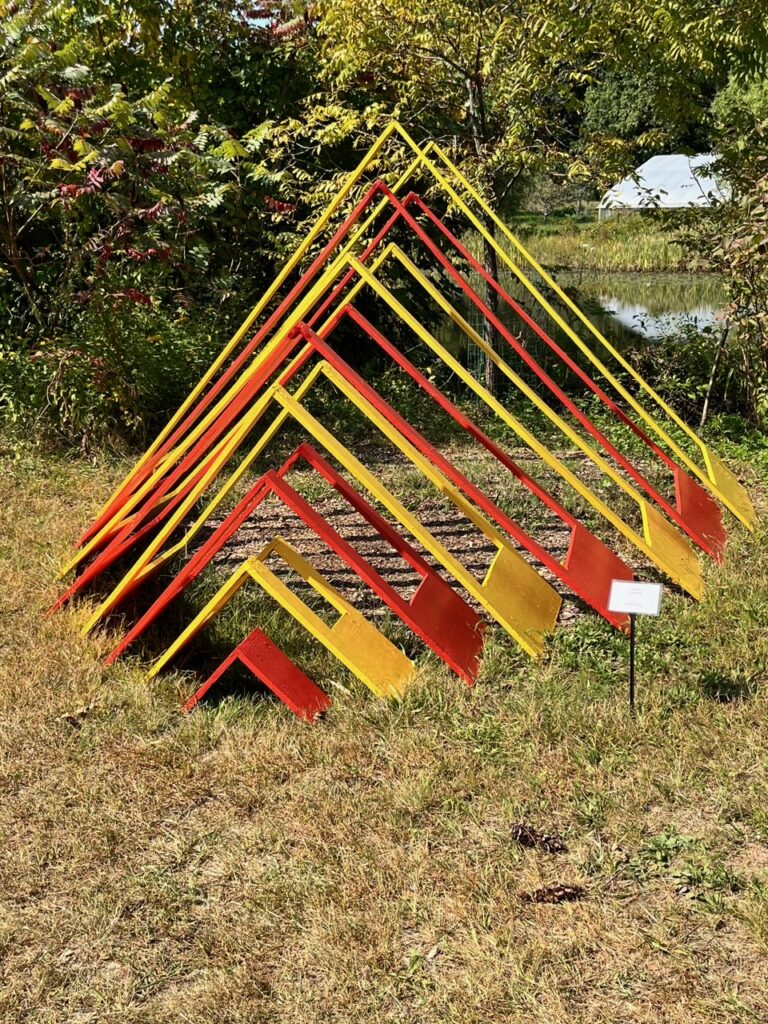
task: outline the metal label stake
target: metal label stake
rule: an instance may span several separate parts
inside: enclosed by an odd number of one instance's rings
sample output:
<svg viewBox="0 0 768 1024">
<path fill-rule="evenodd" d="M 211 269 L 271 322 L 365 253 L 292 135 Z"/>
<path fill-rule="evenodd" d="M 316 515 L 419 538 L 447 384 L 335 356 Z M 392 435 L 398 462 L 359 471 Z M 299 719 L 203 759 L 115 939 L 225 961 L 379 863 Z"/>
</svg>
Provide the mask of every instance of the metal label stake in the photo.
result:
<svg viewBox="0 0 768 1024">
<path fill-rule="evenodd" d="M 612 580 L 608 604 L 610 611 L 629 615 L 629 712 L 631 717 L 635 718 L 635 665 L 636 619 L 637 615 L 659 616 L 663 588 L 662 584 L 620 580 Z"/>
<path fill-rule="evenodd" d="M 629 617 L 630 621 L 630 630 L 629 635 L 630 639 L 629 660 L 629 712 L 631 717 L 635 717 L 635 621 L 636 617 L 635 613 L 630 613 Z"/>
</svg>

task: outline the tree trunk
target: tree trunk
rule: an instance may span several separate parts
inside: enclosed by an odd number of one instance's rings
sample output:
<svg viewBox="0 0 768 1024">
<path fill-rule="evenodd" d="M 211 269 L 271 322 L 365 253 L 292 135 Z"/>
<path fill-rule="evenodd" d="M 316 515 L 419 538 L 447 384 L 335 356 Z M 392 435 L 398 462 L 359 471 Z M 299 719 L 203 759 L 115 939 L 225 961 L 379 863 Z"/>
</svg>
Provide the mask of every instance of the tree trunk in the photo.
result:
<svg viewBox="0 0 768 1024">
<path fill-rule="evenodd" d="M 469 122 L 476 155 L 481 167 L 486 159 L 487 130 L 482 80 L 479 74 L 467 78 Z M 486 356 L 484 360 L 484 382 L 486 387 L 495 398 L 499 395 L 502 376 L 495 364 Z M 496 251 L 488 239 L 484 238 L 483 255 L 484 268 L 487 274 L 498 281 L 498 259 Z M 501 352 L 501 340 L 495 328 L 484 317 L 482 335 L 487 345 L 496 352 Z M 498 296 L 491 286 L 484 282 L 483 289 L 483 299 L 494 315 L 498 316 Z M 482 216 L 483 223 L 489 236 L 496 238 L 495 225 L 490 217 Z"/>
<path fill-rule="evenodd" d="M 40 328 L 45 329 L 45 324 L 34 297 L 30 276 L 26 268 L 25 261 L 14 236 L 13 224 L 0 223 L 0 233 L 5 243 L 8 262 L 13 269 L 29 304 L 30 311 Z"/>
<path fill-rule="evenodd" d="M 495 398 L 499 395 L 503 378 L 499 368 L 486 356 L 485 361 L 484 383 L 486 387 Z M 487 274 L 498 281 L 498 254 L 489 241 L 484 240 L 484 268 Z M 490 348 L 497 352 L 501 352 L 501 341 L 498 332 L 488 320 L 484 318 L 483 323 L 483 338 Z M 499 312 L 499 304 L 497 292 L 485 281 L 483 287 L 484 292 L 483 297 L 485 303 L 494 315 L 498 318 Z M 485 217 L 484 224 L 490 235 L 495 238 L 495 226 L 491 218 Z"/>
<path fill-rule="evenodd" d="M 728 336 L 730 328 L 728 324 L 726 324 L 721 334 L 716 351 L 707 385 L 699 426 L 701 429 L 705 426 L 708 416 L 711 397 L 719 367 L 720 362 Z"/>
</svg>

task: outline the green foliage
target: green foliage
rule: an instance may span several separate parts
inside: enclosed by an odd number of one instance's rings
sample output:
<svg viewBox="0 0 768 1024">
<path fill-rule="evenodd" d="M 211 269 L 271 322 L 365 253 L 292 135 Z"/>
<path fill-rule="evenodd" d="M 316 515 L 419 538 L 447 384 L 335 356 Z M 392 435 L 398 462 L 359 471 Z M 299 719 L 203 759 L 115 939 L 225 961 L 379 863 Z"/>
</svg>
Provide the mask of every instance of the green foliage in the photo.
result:
<svg viewBox="0 0 768 1024">
<path fill-rule="evenodd" d="M 328 76 L 336 89 L 375 96 L 402 119 L 453 143 L 463 170 L 484 189 L 492 202 L 503 202 L 523 169 L 566 162 L 579 93 L 590 80 L 600 60 L 599 45 L 604 30 L 593 18 L 591 9 L 558 0 L 530 0 L 522 5 L 492 0 L 471 4 L 457 0 L 403 3 L 398 0 L 383 0 L 363 8 L 346 0 L 327 0 L 322 6 L 321 32 Z"/>
<path fill-rule="evenodd" d="M 581 146 L 590 157 L 593 173 L 597 174 L 601 183 L 611 183 L 655 153 L 685 150 L 699 151 L 707 146 L 705 110 L 714 89 L 714 83 L 694 71 L 687 79 L 678 72 L 652 64 L 650 68 L 625 67 L 607 72 L 604 77 L 587 89 L 584 99 L 584 113 L 581 125 Z"/>
<path fill-rule="evenodd" d="M 211 335 L 217 349 L 249 307 L 249 295 L 270 277 L 275 238 L 291 214 L 273 199 L 274 179 L 261 175 L 257 141 L 237 136 L 242 123 L 265 110 L 265 93 L 278 96 L 277 80 L 302 59 L 294 35 L 284 32 L 285 43 L 231 4 L 110 4 L 93 0 L 76 8 L 56 2 L 0 5 L 0 227 L 0 354 L 0 404 L 9 422 L 21 425 L 30 419 L 66 438 L 81 440 L 119 428 L 132 432 L 164 417 L 200 375 L 212 352 Z M 289 98 L 304 80 L 299 70 L 286 92 Z M 243 92 L 231 118 L 225 100 Z M 252 87 L 273 80 L 269 90 Z"/>
<path fill-rule="evenodd" d="M 653 128 L 664 128 L 664 122 L 658 108 L 659 92 L 658 85 L 649 74 L 635 74 L 630 71 L 616 71 L 608 74 L 600 81 L 589 87 L 585 94 L 583 128 L 587 131 L 598 131 L 609 132 L 622 139 L 632 140 Z"/>
<path fill-rule="evenodd" d="M 720 141 L 730 148 L 735 145 L 736 149 L 743 152 L 750 141 L 755 142 L 755 135 L 762 136 L 762 125 L 768 123 L 768 79 L 760 76 L 751 78 L 744 82 L 732 76 L 725 87 L 715 96 L 712 105 L 712 112 L 720 129 Z"/>
<path fill-rule="evenodd" d="M 81 446 L 88 446 L 110 435 L 128 435 L 146 443 L 157 426 L 155 419 L 167 418 L 184 399 L 191 383 L 201 376 L 221 347 L 216 335 L 217 321 L 165 311 L 132 303 L 116 304 L 96 299 L 88 315 L 74 319 L 66 340 L 43 340 L 32 352 L 3 342 L 0 348 L 0 403 L 7 426 L 25 435 L 33 421 L 43 435 L 52 435 L 62 440 L 78 440 Z"/>
<path fill-rule="evenodd" d="M 629 165 L 630 157 L 707 128 L 709 94 L 719 87 L 713 115 L 732 129 L 719 137 L 740 197 L 752 196 L 720 257 L 714 236 L 694 249 L 732 277 L 733 317 L 750 321 L 741 337 L 752 337 L 748 373 L 755 411 L 765 399 L 760 366 L 759 241 L 746 242 L 749 230 L 760 231 L 759 167 L 742 159 L 745 147 L 752 153 L 764 111 L 765 32 L 761 13 L 725 0 L 703 7 L 692 0 L 605 0 L 575 5 L 568 0 L 376 1 L 326 0 L 310 8 L 303 0 L 194 0 L 160 4 L 146 0 L 0 0 L 0 415 L 19 429 L 34 421 L 38 432 L 81 443 L 116 430 L 148 432 L 194 381 L 211 351 L 219 348 L 389 117 L 398 116 L 418 137 L 437 136 L 490 201 L 509 216 L 528 189 L 528 207 L 546 213 L 583 198 L 609 168 Z M 373 170 L 392 182 L 410 162 L 404 147 L 389 148 Z M 615 238 L 612 247 L 636 251 L 640 239 Z M 483 252 L 487 267 L 495 273 L 491 252 Z"/>
<path fill-rule="evenodd" d="M 768 261 L 765 256 L 768 231 L 768 88 L 765 77 L 755 77 L 742 81 L 732 78 L 713 103 L 720 157 L 719 170 L 730 186 L 732 194 L 729 200 L 712 209 L 706 217 L 689 218 L 684 234 L 686 244 L 706 260 L 725 282 L 729 300 L 726 312 L 730 328 L 728 348 L 724 350 L 722 369 L 744 393 L 746 410 L 755 423 L 764 427 L 768 422 Z"/>
<path fill-rule="evenodd" d="M 653 380 L 670 403 L 690 422 L 695 423 L 699 416 L 707 393 L 708 378 L 717 352 L 723 329 L 723 325 L 703 327 L 694 322 L 679 324 L 674 337 L 633 351 L 633 363 L 647 379 Z M 732 356 L 736 351 L 731 347 L 724 363 L 717 390 L 712 396 L 712 405 L 720 412 L 746 413 L 747 409 L 746 397 L 738 376 L 734 376 Z"/>
<path fill-rule="evenodd" d="M 724 86 L 731 75 L 741 79 L 765 67 L 767 50 L 764 12 L 759 5 L 743 5 L 727 0 L 704 4 L 691 0 L 646 0 L 626 5 L 607 0 L 602 10 L 613 13 L 615 24 L 625 21 L 612 46 L 607 51 L 598 81 L 587 90 L 578 149 L 588 170 L 602 189 L 632 170 L 651 154 L 680 149 L 705 149 L 710 132 L 709 107 L 714 91 Z"/>
</svg>

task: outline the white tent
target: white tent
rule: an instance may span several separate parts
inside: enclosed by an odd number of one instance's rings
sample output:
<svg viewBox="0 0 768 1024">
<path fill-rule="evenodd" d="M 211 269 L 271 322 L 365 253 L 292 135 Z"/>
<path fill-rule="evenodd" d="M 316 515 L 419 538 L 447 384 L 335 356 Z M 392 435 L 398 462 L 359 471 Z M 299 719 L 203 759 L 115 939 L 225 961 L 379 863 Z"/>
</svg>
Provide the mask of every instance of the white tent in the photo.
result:
<svg viewBox="0 0 768 1024">
<path fill-rule="evenodd" d="M 691 207 L 707 207 L 717 203 L 728 197 L 727 186 L 720 185 L 712 174 L 711 166 L 716 158 L 713 154 L 701 154 L 694 156 L 673 154 L 654 156 L 644 163 L 633 173 L 608 190 L 603 196 L 599 205 L 599 218 L 603 218 L 618 210 L 675 209 Z"/>
</svg>

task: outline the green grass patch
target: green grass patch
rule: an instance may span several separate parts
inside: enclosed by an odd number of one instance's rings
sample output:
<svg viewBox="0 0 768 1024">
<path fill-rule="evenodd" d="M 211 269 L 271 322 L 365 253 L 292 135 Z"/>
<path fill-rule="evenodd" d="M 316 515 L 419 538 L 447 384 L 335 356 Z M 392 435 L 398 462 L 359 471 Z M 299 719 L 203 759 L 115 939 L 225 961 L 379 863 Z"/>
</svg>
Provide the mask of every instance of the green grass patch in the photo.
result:
<svg viewBox="0 0 768 1024">
<path fill-rule="evenodd" d="M 523 242 L 540 262 L 548 267 L 576 271 L 597 270 L 605 272 L 616 271 L 657 272 L 699 269 L 676 241 L 673 233 L 663 219 L 652 216 L 626 214 L 602 222 L 572 218 L 558 218 L 554 224 L 543 221 L 521 221 L 512 227 Z"/>
</svg>

